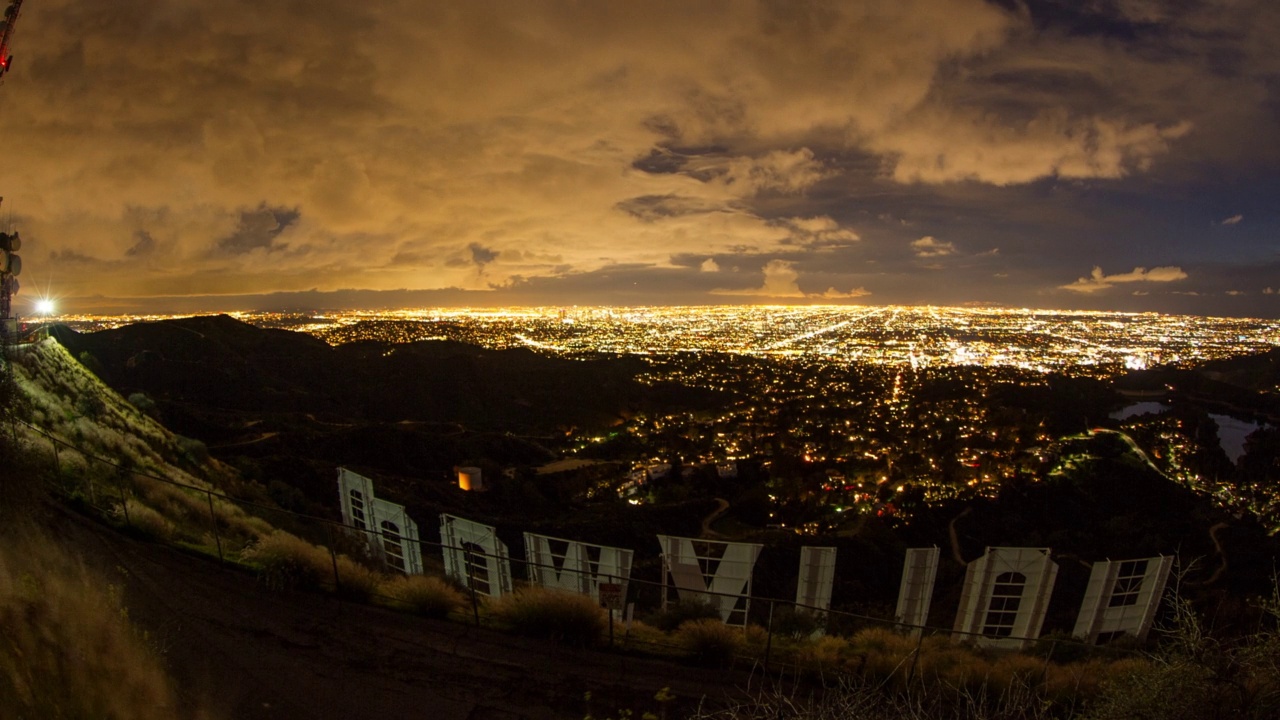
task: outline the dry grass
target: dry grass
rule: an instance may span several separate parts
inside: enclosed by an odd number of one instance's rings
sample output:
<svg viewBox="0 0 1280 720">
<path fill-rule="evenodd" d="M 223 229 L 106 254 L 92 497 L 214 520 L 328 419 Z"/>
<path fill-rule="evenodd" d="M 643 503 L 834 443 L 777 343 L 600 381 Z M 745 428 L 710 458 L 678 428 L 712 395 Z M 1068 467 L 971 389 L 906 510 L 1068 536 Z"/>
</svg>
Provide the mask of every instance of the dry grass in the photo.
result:
<svg viewBox="0 0 1280 720">
<path fill-rule="evenodd" d="M 0 705 L 6 718 L 105 718 L 121 720 L 156 720 L 182 717 L 174 687 L 141 634 L 130 625 L 115 593 L 100 579 L 48 543 L 30 539 L 21 547 L 8 540 L 0 549 Z"/>
<path fill-rule="evenodd" d="M 153 508 L 132 498 L 125 500 L 123 511 L 119 519 L 123 521 L 126 517 L 130 526 L 149 537 L 164 542 L 170 542 L 176 537 L 176 529 L 173 523 Z"/>
<path fill-rule="evenodd" d="M 280 590 L 305 589 L 317 589 L 334 590 L 347 598 L 366 601 L 374 595 L 383 576 L 345 555 L 336 556 L 337 576 L 336 588 L 334 580 L 334 558 L 327 549 L 312 544 L 287 532 L 277 530 L 260 538 L 241 552 L 241 560 L 259 568 L 263 582 L 269 587 Z"/>
<path fill-rule="evenodd" d="M 608 619 L 604 610 L 589 596 L 531 586 L 520 589 L 489 604 L 489 611 L 495 619 L 520 634 L 545 638 L 576 646 L 587 646 L 597 643 L 606 631 Z"/>
<path fill-rule="evenodd" d="M 378 587 L 378 594 L 391 599 L 396 605 L 416 614 L 434 618 L 442 618 L 462 608 L 467 602 L 462 592 L 440 577 L 417 575 L 397 575 L 381 583 Z"/>
<path fill-rule="evenodd" d="M 279 590 L 304 589 L 317 589 L 323 587 L 326 580 L 332 581 L 333 573 L 332 567 L 333 561 L 329 552 L 289 533 L 278 531 L 261 538 L 256 543 L 244 549 L 240 559 L 259 568 L 262 581 L 269 587 Z"/>
<path fill-rule="evenodd" d="M 705 618 L 686 622 L 679 627 L 676 633 L 678 643 L 694 661 L 701 665 L 713 667 L 726 667 L 731 664 L 735 655 L 744 644 L 743 629 L 728 626 L 719 620 Z"/>
</svg>

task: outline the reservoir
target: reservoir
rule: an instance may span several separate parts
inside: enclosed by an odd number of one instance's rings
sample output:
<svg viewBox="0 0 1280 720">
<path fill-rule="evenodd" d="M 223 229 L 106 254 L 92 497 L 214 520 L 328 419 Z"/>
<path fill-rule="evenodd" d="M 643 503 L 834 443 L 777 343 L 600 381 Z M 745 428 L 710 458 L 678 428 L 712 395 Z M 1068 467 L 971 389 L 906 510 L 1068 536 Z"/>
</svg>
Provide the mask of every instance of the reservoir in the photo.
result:
<svg viewBox="0 0 1280 720">
<path fill-rule="evenodd" d="M 1232 462 L 1237 463 L 1244 453 L 1246 437 L 1262 426 L 1256 423 L 1240 420 L 1230 416 L 1217 414 L 1209 414 L 1218 427 L 1218 436 L 1221 447 Z M 1148 401 L 1132 404 L 1112 414 L 1111 418 L 1121 420 L 1144 414 L 1161 414 L 1169 408 L 1161 403 Z"/>
</svg>

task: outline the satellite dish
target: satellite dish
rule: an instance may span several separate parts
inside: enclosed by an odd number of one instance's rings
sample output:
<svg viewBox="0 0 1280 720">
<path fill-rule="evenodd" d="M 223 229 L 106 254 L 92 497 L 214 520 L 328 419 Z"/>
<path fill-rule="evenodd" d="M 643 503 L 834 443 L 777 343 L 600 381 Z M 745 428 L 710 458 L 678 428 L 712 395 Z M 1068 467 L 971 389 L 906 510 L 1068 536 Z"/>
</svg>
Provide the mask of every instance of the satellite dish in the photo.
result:
<svg viewBox="0 0 1280 720">
<path fill-rule="evenodd" d="M 13 254 L 9 254 L 9 273 L 15 277 L 21 274 L 22 265 L 20 256 Z"/>
<path fill-rule="evenodd" d="M 13 252 L 18 252 L 21 248 L 21 239 L 18 232 L 15 232 L 10 235 L 9 250 Z"/>
</svg>

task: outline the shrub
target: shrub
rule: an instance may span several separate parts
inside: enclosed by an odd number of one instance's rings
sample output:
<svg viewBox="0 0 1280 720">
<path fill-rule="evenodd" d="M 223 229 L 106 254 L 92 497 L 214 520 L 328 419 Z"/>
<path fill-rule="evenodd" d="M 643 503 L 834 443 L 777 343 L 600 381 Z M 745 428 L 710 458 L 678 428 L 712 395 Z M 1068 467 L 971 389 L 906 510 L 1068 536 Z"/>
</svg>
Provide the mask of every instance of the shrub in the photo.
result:
<svg viewBox="0 0 1280 720">
<path fill-rule="evenodd" d="M 820 670 L 836 669 L 842 664 L 844 654 L 849 648 L 848 642 L 844 638 L 829 636 L 823 636 L 801 646 L 796 651 L 796 662 L 803 667 Z"/>
<path fill-rule="evenodd" d="M 158 407 L 154 400 L 142 392 L 136 392 L 128 396 L 128 402 L 138 409 L 142 413 L 154 418 L 158 416 Z"/>
<path fill-rule="evenodd" d="M 490 607 L 493 616 L 519 633 L 531 636 L 547 638 L 570 645 L 585 646 L 598 642 L 607 628 L 607 615 L 590 596 L 535 587 L 521 589 L 494 602 Z"/>
<path fill-rule="evenodd" d="M 413 575 L 398 575 L 382 583 L 378 589 L 379 593 L 393 600 L 400 606 L 416 614 L 434 618 L 444 618 L 450 613 L 464 606 L 466 599 L 461 592 L 441 578 L 433 576 Z"/>
<path fill-rule="evenodd" d="M 741 629 L 729 627 L 718 619 L 703 618 L 686 622 L 677 629 L 677 640 L 693 660 L 698 664 L 710 667 L 726 667 L 731 664 L 735 654 L 743 643 L 743 633 Z"/>
<path fill-rule="evenodd" d="M 338 582 L 335 591 L 339 596 L 349 599 L 364 602 L 372 598 L 382 578 L 381 574 L 365 566 L 345 555 L 338 555 L 336 559 L 338 572 Z M 330 572 L 326 578 L 332 580 L 332 559 L 330 559 Z M 327 557 L 328 553 L 322 548 L 316 548 Z"/>
<path fill-rule="evenodd" d="M 824 628 L 826 618 L 824 613 L 783 605 L 779 605 L 774 610 L 772 621 L 772 629 L 775 634 L 798 640 L 810 637 Z"/>
<path fill-rule="evenodd" d="M 281 590 L 321 588 L 326 578 L 332 578 L 332 559 L 327 551 L 286 532 L 277 531 L 260 539 L 241 553 L 242 559 L 260 568 L 260 578 L 269 588 Z"/>
<path fill-rule="evenodd" d="M 0 705 L 6 718 L 133 718 L 139 720 L 169 719 L 186 715 L 180 711 L 173 685 L 142 635 L 130 625 L 113 589 L 46 541 L 32 539 L 27 547 L 19 548 L 7 540 L 0 550 Z"/>
<path fill-rule="evenodd" d="M 208 461 L 209 457 L 209 453 L 206 444 L 199 440 L 181 436 L 177 436 L 177 447 L 183 458 L 192 464 L 199 465 Z"/>
<path fill-rule="evenodd" d="M 150 506 L 145 505 L 132 498 L 127 498 L 124 504 L 124 509 L 119 519 L 127 522 L 134 529 L 149 537 L 166 542 L 171 541 L 175 535 L 175 529 L 174 524 Z"/>
<path fill-rule="evenodd" d="M 667 632 L 673 632 L 687 621 L 702 619 L 720 619 L 720 613 L 718 607 L 714 604 L 697 600 L 688 600 L 668 605 L 665 609 L 652 614 L 646 618 L 647 624 Z"/>
</svg>

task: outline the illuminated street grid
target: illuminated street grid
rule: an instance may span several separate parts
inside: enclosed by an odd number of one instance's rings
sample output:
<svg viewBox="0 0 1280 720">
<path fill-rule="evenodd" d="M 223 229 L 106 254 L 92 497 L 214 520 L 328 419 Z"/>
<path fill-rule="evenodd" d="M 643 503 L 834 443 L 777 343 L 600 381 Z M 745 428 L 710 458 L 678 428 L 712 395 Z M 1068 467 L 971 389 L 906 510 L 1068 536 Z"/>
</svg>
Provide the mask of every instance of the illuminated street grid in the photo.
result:
<svg viewBox="0 0 1280 720">
<path fill-rule="evenodd" d="M 917 366 L 975 365 L 1045 371 L 1073 368 L 1083 371 L 1143 368 L 1160 364 L 1181 364 L 1254 352 L 1280 345 L 1280 321 L 1118 313 L 925 307 L 804 307 L 717 306 L 658 308 L 595 308 L 437 309 L 297 315 L 256 313 L 238 315 L 243 320 L 261 326 L 284 327 L 309 332 L 335 345 L 363 339 L 402 342 L 427 339 L 449 339 L 497 349 L 522 346 L 558 354 L 610 353 L 625 354 L 666 354 L 688 352 L 719 352 L 771 357 L 804 356 L 842 362 Z"/>
<path fill-rule="evenodd" d="M 335 345 L 366 339 L 397 343 L 431 339 L 448 339 L 498 349 L 523 346 L 557 354 L 667 354 L 687 352 L 720 352 L 770 357 L 805 356 L 836 361 L 923 367 L 957 365 L 1012 367 L 1036 371 L 1141 368 L 1162 364 L 1180 364 L 1261 351 L 1280 345 L 1280 321 L 1167 315 L 989 308 L 804 306 L 714 306 L 710 307 L 423 309 L 310 313 L 230 313 L 257 326 L 286 328 L 311 333 Z M 57 319 L 85 331 L 156 320 L 163 316 L 109 317 L 67 316 Z"/>
</svg>

